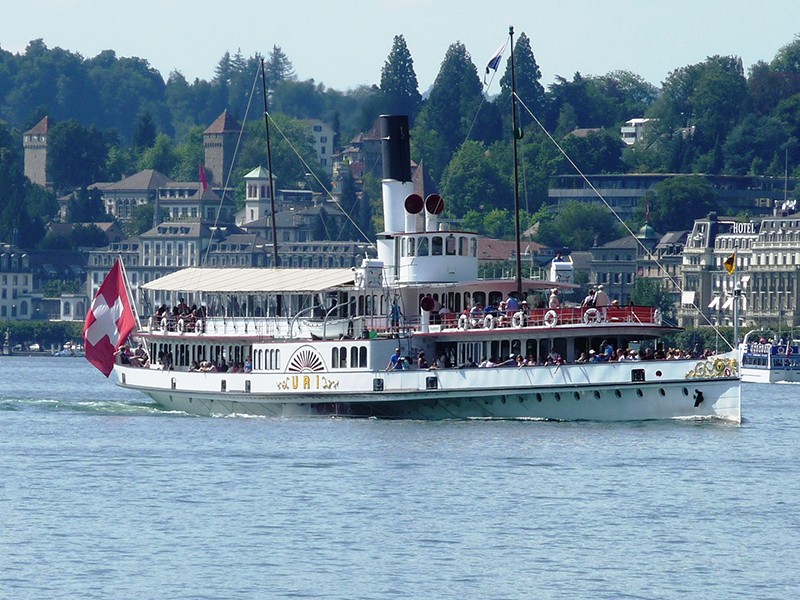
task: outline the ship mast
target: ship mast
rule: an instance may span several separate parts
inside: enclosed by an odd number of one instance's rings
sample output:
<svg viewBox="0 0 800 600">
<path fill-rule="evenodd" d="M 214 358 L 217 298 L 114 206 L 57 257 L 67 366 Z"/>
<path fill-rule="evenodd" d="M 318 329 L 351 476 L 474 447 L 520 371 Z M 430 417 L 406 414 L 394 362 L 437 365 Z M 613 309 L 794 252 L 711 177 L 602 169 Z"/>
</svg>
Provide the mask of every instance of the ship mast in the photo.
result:
<svg viewBox="0 0 800 600">
<path fill-rule="evenodd" d="M 262 91 L 263 91 L 264 114 L 266 133 L 266 147 L 268 167 L 270 203 L 271 211 L 271 224 L 273 255 L 273 267 L 278 269 L 279 263 L 277 240 L 275 205 L 274 182 L 272 164 L 268 107 L 268 102 L 264 61 L 262 56 L 261 61 Z"/>
<path fill-rule="evenodd" d="M 509 26 L 509 31 L 510 41 L 511 81 L 512 123 L 514 178 L 514 198 L 515 220 L 516 260 L 516 278 L 518 299 L 522 300 L 522 271 L 521 248 L 520 216 L 519 195 L 518 166 L 518 155 L 517 142 L 522 136 L 522 130 L 518 126 L 517 118 L 515 69 L 514 58 L 514 44 L 513 42 L 514 30 L 513 26 Z"/>
</svg>

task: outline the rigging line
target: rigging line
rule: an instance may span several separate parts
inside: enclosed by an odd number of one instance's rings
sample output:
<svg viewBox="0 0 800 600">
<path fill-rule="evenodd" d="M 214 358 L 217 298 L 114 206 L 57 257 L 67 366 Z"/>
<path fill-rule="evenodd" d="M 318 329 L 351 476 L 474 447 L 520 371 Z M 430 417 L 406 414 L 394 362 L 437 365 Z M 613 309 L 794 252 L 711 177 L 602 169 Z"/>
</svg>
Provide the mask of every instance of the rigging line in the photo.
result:
<svg viewBox="0 0 800 600">
<path fill-rule="evenodd" d="M 375 244 L 344 209 L 339 201 L 323 183 L 317 176 L 313 169 L 307 163 L 294 145 L 276 121 L 272 118 L 271 114 L 267 114 L 271 124 L 275 127 L 306 169 L 306 172 L 311 175 L 325 192 L 332 202 L 336 204 L 342 212 L 353 225 L 358 232 L 371 247 L 376 248 Z"/>
<path fill-rule="evenodd" d="M 677 290 L 683 293 L 684 289 L 652 252 L 640 241 L 629 227 L 570 157 L 519 96 L 515 94 L 519 103 L 549 139 L 572 166 L 578 174 L 620 223 L 627 232 L 643 250 L 648 258 L 653 261 L 668 280 Z M 704 320 L 731 349 L 735 348 L 721 333 L 719 329 L 693 301 L 692 305 Z"/>
<path fill-rule="evenodd" d="M 235 161 L 232 160 L 223 186 L 222 192 L 215 216 L 212 232 L 212 238 L 206 250 L 201 266 L 206 266 L 209 254 L 213 243 L 213 235 L 219 222 L 222 206 L 233 175 Z M 245 113 L 234 150 L 234 156 L 237 156 L 244 136 L 244 123 L 246 122 L 255 92 L 256 87 L 259 77 L 259 71 L 256 70 L 245 111 Z"/>
</svg>

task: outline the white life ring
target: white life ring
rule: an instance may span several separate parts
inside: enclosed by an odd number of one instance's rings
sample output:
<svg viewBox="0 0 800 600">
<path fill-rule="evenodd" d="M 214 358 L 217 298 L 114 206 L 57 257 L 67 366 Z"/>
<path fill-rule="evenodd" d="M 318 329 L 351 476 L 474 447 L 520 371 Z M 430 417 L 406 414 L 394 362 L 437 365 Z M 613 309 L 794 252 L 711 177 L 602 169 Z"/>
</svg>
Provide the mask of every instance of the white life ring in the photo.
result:
<svg viewBox="0 0 800 600">
<path fill-rule="evenodd" d="M 203 333 L 203 327 L 204 323 L 203 323 L 202 319 L 198 319 L 195 324 L 195 333 L 199 335 L 199 334 Z"/>
<path fill-rule="evenodd" d="M 168 329 L 168 322 L 166 318 L 164 318 L 166 317 L 162 318 L 160 323 L 161 329 L 162 331 L 166 332 Z"/>
<path fill-rule="evenodd" d="M 661 325 L 662 323 L 662 317 L 660 309 L 656 308 L 653 313 L 653 320 L 656 325 Z"/>
<path fill-rule="evenodd" d="M 583 320 L 584 324 L 596 324 L 601 322 L 602 316 L 599 310 L 595 308 L 590 308 L 584 313 Z"/>
<path fill-rule="evenodd" d="M 177 330 L 180 334 L 185 332 L 185 323 L 184 319 L 179 319 L 177 323 Z"/>
<path fill-rule="evenodd" d="M 548 327 L 554 327 L 558 322 L 558 315 L 555 310 L 548 310 L 544 316 L 543 320 L 545 325 Z"/>
<path fill-rule="evenodd" d="M 494 329 L 497 325 L 497 321 L 494 316 L 490 314 L 485 316 L 483 325 L 485 329 L 489 329 L 490 330 Z"/>
<path fill-rule="evenodd" d="M 512 324 L 514 328 L 523 328 L 526 324 L 526 320 L 524 312 L 520 310 L 514 313 L 512 317 Z"/>
<path fill-rule="evenodd" d="M 461 330 L 468 330 L 470 327 L 469 319 L 467 315 L 463 314 L 459 316 L 458 324 L 458 328 Z"/>
</svg>

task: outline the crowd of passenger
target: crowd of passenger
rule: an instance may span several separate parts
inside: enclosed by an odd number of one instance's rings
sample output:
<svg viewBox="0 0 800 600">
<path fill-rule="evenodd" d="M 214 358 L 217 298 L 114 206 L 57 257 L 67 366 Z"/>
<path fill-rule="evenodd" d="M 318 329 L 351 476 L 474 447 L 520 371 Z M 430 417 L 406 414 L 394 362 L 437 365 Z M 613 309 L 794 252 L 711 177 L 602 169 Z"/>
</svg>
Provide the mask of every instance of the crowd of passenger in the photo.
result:
<svg viewBox="0 0 800 600">
<path fill-rule="evenodd" d="M 472 362 L 456 365 L 442 353 L 430 364 L 423 351 L 418 352 L 416 360 L 402 354 L 400 348 L 396 348 L 385 370 L 428 370 L 450 368 L 487 368 L 508 367 L 559 366 L 568 362 L 555 350 L 551 350 L 548 354 L 537 360 L 532 354 L 524 355 L 511 353 L 507 358 L 489 357 L 483 356 L 479 362 Z M 618 348 L 614 349 L 609 341 L 603 340 L 598 350 L 591 349 L 587 352 L 582 352 L 573 364 L 585 364 L 666 360 L 676 360 L 705 359 L 715 355 L 714 351 L 697 349 L 691 351 L 674 348 L 665 349 L 661 343 L 655 347 L 645 347 L 638 350 Z"/>
<path fill-rule="evenodd" d="M 155 312 L 153 317 L 154 325 L 161 327 L 164 323 L 167 329 L 173 331 L 177 329 L 179 323 L 182 323 L 184 331 L 194 331 L 198 322 L 206 319 L 206 310 L 204 306 L 199 307 L 195 304 L 190 306 L 186 303 L 184 298 L 179 298 L 178 304 L 169 309 L 166 304 L 162 304 Z"/>
<path fill-rule="evenodd" d="M 227 363 L 224 358 L 217 362 L 205 360 L 198 361 L 198 360 L 193 361 L 189 368 L 189 372 L 216 372 L 239 373 L 251 373 L 253 369 L 252 360 L 249 355 L 244 362 L 235 362 Z"/>
</svg>

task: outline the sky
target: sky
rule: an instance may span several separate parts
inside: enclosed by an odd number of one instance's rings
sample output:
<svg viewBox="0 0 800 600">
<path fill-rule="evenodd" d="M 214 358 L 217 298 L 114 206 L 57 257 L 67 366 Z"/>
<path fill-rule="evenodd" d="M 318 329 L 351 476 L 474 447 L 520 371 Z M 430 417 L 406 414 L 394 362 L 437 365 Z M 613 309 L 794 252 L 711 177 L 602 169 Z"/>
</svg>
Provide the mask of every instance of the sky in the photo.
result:
<svg viewBox="0 0 800 600">
<path fill-rule="evenodd" d="M 676 68 L 701 62 L 714 54 L 740 56 L 746 70 L 758 60 L 770 61 L 781 47 L 791 42 L 800 31 L 800 0 L 542 0 L 224 0 L 0 0 L 3 17 L 0 21 L 0 49 L 22 54 L 30 41 L 41 38 L 48 48 L 60 47 L 88 58 L 110 48 L 120 57 L 143 57 L 166 79 L 176 69 L 189 80 L 214 78 L 214 69 L 226 51 L 248 57 L 258 53 L 266 56 L 276 44 L 286 53 L 300 80 L 310 79 L 340 91 L 378 83 L 395 35 L 403 35 L 412 57 L 421 93 L 433 84 L 448 47 L 457 40 L 465 45 L 481 75 L 492 53 L 507 40 L 509 26 L 528 35 L 545 86 L 560 76 L 571 79 L 575 72 L 585 75 L 602 75 L 615 70 L 630 70 L 657 86 Z M 499 76 L 489 88 L 490 93 L 499 89 Z"/>
</svg>

